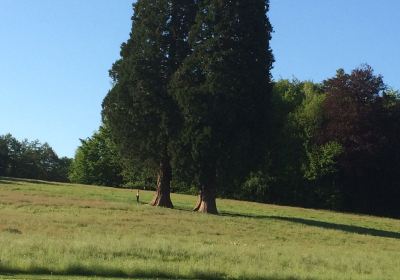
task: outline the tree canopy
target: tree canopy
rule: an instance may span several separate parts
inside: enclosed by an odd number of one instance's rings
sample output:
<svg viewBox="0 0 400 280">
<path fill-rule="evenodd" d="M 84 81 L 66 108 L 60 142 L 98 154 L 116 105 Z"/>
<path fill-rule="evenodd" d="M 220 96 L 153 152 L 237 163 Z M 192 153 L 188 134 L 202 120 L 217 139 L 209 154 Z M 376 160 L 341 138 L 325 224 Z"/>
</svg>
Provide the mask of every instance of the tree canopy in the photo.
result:
<svg viewBox="0 0 400 280">
<path fill-rule="evenodd" d="M 121 155 L 135 164 L 142 163 L 158 171 L 157 188 L 157 193 L 152 204 L 156 206 L 172 207 L 170 196 L 170 183 L 172 179 L 171 156 L 171 144 L 174 134 L 174 119 L 178 113 L 174 102 L 168 92 L 168 86 L 171 76 L 190 50 L 187 44 L 187 38 L 191 22 L 195 18 L 195 1 L 139 0 L 134 6 L 134 12 L 131 35 L 129 40 L 121 46 L 121 58 L 115 63 L 110 71 L 110 75 L 113 79 L 114 85 L 103 102 L 103 121 L 110 129 L 111 133 Z"/>
<path fill-rule="evenodd" d="M 76 183 L 110 186 L 121 186 L 123 181 L 122 174 L 122 163 L 114 143 L 112 141 L 107 128 L 105 127 L 100 127 L 99 131 L 89 138 L 81 141 L 81 146 L 77 149 L 74 160 L 71 166 L 69 176 L 70 181 Z"/>
<path fill-rule="evenodd" d="M 41 144 L 38 140 L 32 141 L 26 140 L 19 141 L 10 134 L 6 135 L 0 136 L 0 176 L 15 177 L 19 178 L 36 179 L 54 181 L 67 182 L 69 167 L 71 163 L 71 159 L 64 157 L 60 159 L 48 143 Z"/>
<path fill-rule="evenodd" d="M 183 119 L 180 134 L 181 140 L 187 145 L 200 189 L 200 199 L 197 208 L 200 212 L 216 213 L 215 197 L 217 185 L 232 193 L 229 185 L 248 173 L 247 169 L 263 157 L 263 143 L 266 139 L 267 116 L 270 93 L 270 71 L 273 60 L 269 44 L 270 34 L 272 30 L 266 15 L 268 8 L 267 2 L 261 0 L 248 2 L 238 1 L 199 1 L 199 11 L 189 36 L 189 41 L 193 51 L 184 61 L 172 79 L 171 92 L 179 107 Z"/>
<path fill-rule="evenodd" d="M 343 148 L 343 152 L 339 158 L 338 162 L 340 169 L 337 179 L 340 183 L 341 191 L 343 195 L 343 208 L 347 210 L 354 210 L 362 212 L 385 214 L 394 211 L 394 205 L 391 197 L 399 193 L 399 188 L 394 186 L 396 180 L 393 165 L 398 167 L 398 137 L 393 134 L 394 129 L 398 127 L 399 119 L 393 119 L 399 101 L 386 94 L 387 88 L 381 76 L 375 74 L 370 66 L 365 65 L 347 74 L 343 70 L 339 70 L 334 78 L 326 80 L 324 84 L 327 97 L 323 107 L 325 120 L 320 130 L 318 140 L 323 143 L 333 140 L 339 143 Z"/>
</svg>

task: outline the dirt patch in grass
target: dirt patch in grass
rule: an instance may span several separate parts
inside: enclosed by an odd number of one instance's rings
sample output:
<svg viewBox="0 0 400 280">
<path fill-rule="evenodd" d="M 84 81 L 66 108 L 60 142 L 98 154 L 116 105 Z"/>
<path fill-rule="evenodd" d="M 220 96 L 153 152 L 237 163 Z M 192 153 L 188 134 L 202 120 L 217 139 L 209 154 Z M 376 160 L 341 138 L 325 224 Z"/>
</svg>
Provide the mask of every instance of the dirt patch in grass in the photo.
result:
<svg viewBox="0 0 400 280">
<path fill-rule="evenodd" d="M 36 206 L 72 206 L 84 208 L 98 208 L 102 209 L 117 208 L 121 208 L 121 204 L 100 200 L 95 200 L 74 198 L 49 196 L 43 195 L 39 195 L 23 193 L 12 191 L 2 191 L 2 195 L 0 200 L 0 204 L 4 204 L 8 205 L 12 204 L 21 207 L 33 205 Z"/>
</svg>

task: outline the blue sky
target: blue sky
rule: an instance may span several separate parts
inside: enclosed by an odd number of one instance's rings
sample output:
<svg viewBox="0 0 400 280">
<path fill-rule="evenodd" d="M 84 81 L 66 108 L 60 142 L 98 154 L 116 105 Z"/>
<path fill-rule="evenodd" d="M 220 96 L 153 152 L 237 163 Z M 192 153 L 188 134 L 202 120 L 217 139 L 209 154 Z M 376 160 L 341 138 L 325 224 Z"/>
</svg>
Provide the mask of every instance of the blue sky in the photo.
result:
<svg viewBox="0 0 400 280">
<path fill-rule="evenodd" d="M 11 133 L 18 139 L 38 139 L 42 142 L 48 142 L 60 156 L 73 156 L 81 138 L 90 137 L 100 124 L 101 102 L 110 87 L 108 70 L 119 55 L 119 46 L 129 37 L 132 0 L 0 0 L 0 134 Z M 271 0 L 270 19 L 274 27 L 272 46 L 276 60 L 273 72 L 274 79 L 296 77 L 301 80 L 308 79 L 318 82 L 335 74 L 336 69 L 343 68 L 348 71 L 364 63 L 369 63 L 377 73 L 382 74 L 386 83 L 400 90 L 400 19 L 398 15 L 400 1 L 394 0 L 375 1 L 371 0 L 340 0 L 332 1 L 310 0 Z"/>
</svg>

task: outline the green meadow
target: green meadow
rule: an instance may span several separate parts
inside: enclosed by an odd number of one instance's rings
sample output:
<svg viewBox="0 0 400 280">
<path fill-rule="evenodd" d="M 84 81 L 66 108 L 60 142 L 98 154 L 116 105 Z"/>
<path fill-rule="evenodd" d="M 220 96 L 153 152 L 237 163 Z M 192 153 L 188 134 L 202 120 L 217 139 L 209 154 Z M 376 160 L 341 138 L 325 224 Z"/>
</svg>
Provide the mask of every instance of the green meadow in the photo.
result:
<svg viewBox="0 0 400 280">
<path fill-rule="evenodd" d="M 134 190 L 130 190 L 5 178 L 0 178 L 0 279 L 157 279 L 275 279 L 279 280 L 298 279 L 400 279 L 400 221 L 393 219 L 245 202 L 221 199 L 217 200 L 220 216 L 198 214 L 190 211 L 196 200 L 194 196 L 172 194 L 175 210 L 150 207 L 146 205 L 151 199 L 153 192 L 141 192 L 141 204 L 137 204 Z"/>
</svg>

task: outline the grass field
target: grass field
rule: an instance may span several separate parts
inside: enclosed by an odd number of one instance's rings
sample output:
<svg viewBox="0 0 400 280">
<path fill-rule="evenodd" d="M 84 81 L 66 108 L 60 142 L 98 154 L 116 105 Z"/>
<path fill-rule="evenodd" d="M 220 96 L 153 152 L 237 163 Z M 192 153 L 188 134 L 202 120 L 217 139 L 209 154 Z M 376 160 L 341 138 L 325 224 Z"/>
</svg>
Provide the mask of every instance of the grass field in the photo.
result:
<svg viewBox="0 0 400 280">
<path fill-rule="evenodd" d="M 193 213 L 189 210 L 195 203 L 196 197 L 181 195 L 172 195 L 176 210 L 154 208 L 144 204 L 136 205 L 134 191 L 89 186 L 0 178 L 0 279 L 98 279 L 139 278 L 146 279 L 163 278 L 188 279 L 400 279 L 400 221 L 391 219 L 252 203 L 219 199 L 218 204 L 221 215 L 212 216 Z M 151 198 L 152 192 L 141 192 L 141 200 L 148 203 Z"/>
</svg>

